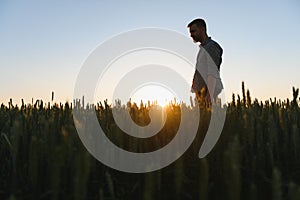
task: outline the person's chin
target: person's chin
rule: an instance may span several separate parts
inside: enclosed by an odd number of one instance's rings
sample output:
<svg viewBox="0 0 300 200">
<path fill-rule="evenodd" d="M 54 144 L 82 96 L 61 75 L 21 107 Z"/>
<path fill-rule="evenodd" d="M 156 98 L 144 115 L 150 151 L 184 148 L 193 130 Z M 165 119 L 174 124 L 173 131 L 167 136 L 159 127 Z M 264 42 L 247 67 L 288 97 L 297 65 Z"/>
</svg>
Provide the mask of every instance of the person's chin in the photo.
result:
<svg viewBox="0 0 300 200">
<path fill-rule="evenodd" d="M 196 39 L 194 38 L 192 38 L 194 43 L 200 42 Z"/>
</svg>

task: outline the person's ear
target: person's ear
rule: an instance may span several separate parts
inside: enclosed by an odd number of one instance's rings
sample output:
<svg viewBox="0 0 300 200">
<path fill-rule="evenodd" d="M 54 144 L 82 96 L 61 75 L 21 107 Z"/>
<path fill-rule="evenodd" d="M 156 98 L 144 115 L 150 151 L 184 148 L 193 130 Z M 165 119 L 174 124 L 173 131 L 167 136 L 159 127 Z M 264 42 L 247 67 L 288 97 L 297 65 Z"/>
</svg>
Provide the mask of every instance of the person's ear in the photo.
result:
<svg viewBox="0 0 300 200">
<path fill-rule="evenodd" d="M 205 30 L 206 32 L 205 27 L 202 27 L 200 28 L 202 32 L 205 32 Z"/>
</svg>

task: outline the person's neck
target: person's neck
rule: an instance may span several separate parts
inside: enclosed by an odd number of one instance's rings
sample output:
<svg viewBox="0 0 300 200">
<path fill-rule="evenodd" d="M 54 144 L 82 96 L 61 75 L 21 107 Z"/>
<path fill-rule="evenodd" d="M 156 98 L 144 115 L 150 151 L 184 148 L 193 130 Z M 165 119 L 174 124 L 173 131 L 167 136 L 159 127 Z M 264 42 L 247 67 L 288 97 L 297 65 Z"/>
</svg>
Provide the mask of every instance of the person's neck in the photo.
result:
<svg viewBox="0 0 300 200">
<path fill-rule="evenodd" d="M 204 35 L 203 40 L 202 39 L 201 44 L 203 44 L 209 39 L 208 35 Z"/>
</svg>

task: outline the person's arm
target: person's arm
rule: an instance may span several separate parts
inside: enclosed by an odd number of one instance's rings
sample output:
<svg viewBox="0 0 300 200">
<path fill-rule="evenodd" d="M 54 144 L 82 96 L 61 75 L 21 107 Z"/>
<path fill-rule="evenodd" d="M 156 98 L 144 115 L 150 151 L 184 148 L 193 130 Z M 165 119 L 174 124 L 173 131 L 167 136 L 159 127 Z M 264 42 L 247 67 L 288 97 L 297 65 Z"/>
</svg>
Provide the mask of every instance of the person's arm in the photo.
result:
<svg viewBox="0 0 300 200">
<path fill-rule="evenodd" d="M 211 45 L 205 49 L 208 51 L 206 51 L 208 71 L 207 75 L 207 84 L 208 92 L 206 96 L 206 101 L 210 103 L 211 103 L 215 100 L 214 97 L 215 90 L 217 82 L 217 79 L 220 79 L 220 72 L 219 72 L 217 64 L 220 64 L 221 60 L 222 53 L 222 49 L 215 45 Z"/>
<path fill-rule="evenodd" d="M 207 84 L 208 89 L 207 94 L 205 98 L 207 102 L 212 103 L 211 99 L 214 100 L 213 97 L 214 97 L 214 93 L 216 82 L 216 78 L 214 76 L 208 75 Z"/>
</svg>

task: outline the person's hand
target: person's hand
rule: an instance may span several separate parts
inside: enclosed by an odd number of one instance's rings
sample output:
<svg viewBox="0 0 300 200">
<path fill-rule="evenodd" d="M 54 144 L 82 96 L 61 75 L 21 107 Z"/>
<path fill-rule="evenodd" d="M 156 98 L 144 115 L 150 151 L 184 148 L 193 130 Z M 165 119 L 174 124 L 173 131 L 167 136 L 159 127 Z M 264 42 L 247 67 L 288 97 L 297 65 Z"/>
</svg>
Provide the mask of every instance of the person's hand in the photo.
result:
<svg viewBox="0 0 300 200">
<path fill-rule="evenodd" d="M 211 98 L 209 93 L 207 93 L 207 94 L 204 99 L 204 100 L 207 105 L 211 105 L 212 103 Z"/>
</svg>

